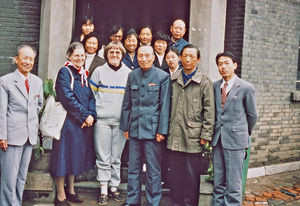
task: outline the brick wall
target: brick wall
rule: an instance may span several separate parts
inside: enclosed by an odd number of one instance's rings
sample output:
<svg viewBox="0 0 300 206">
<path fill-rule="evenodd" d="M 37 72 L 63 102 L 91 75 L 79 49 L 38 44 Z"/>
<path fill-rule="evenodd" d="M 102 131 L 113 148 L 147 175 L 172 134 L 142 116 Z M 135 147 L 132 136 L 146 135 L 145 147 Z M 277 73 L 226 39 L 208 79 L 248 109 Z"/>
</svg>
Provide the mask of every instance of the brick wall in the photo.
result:
<svg viewBox="0 0 300 206">
<path fill-rule="evenodd" d="M 16 54 L 16 49 L 18 45 L 24 44 L 28 44 L 34 47 L 38 51 L 39 39 L 40 18 L 41 4 L 41 0 L 0 0 L 0 25 L 1 23 L 0 32 L 0 76 L 1 76 L 15 70 L 16 66 L 15 64 L 12 64 L 12 59 Z M 36 60 L 36 64 L 34 68 L 33 73 L 37 73 L 37 56 Z"/>
<path fill-rule="evenodd" d="M 244 28 L 245 6 L 245 1 L 247 0 L 227 0 L 226 20 L 225 33 L 225 41 L 224 48 L 225 50 L 233 52 L 237 58 L 238 67 L 236 71 L 236 73 L 239 77 L 241 75 L 242 57 L 243 40 Z"/>
<path fill-rule="evenodd" d="M 300 10 L 300 4 L 296 4 L 296 0 L 246 0 L 242 58 L 242 64 L 241 77 L 254 84 L 257 96 L 259 117 L 258 121 L 252 136 L 253 141 L 250 162 L 250 167 L 254 167 L 292 161 L 300 160 L 300 103 L 291 103 L 290 98 L 290 92 L 295 90 L 296 84 L 298 57 Z"/>
</svg>

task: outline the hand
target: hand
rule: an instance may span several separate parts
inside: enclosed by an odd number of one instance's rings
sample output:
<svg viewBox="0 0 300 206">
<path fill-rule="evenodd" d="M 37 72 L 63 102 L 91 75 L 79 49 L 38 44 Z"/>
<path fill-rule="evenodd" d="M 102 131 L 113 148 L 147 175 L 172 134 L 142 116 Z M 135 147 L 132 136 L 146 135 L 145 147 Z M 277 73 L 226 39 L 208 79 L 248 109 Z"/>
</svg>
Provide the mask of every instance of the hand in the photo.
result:
<svg viewBox="0 0 300 206">
<path fill-rule="evenodd" d="M 127 131 L 124 132 L 124 136 L 128 141 L 129 139 L 129 132 Z"/>
<path fill-rule="evenodd" d="M 0 149 L 1 147 L 4 151 L 8 151 L 7 150 L 8 147 L 7 140 L 0 140 Z"/>
<path fill-rule="evenodd" d="M 159 142 L 163 141 L 165 139 L 164 135 L 160 134 L 157 133 L 156 136 L 156 141 Z"/>
<path fill-rule="evenodd" d="M 82 128 L 83 128 L 88 125 L 84 122 L 81 127 Z"/>
<path fill-rule="evenodd" d="M 93 116 L 89 115 L 85 121 L 86 126 L 89 127 L 93 125 L 94 120 Z"/>
<path fill-rule="evenodd" d="M 206 145 L 208 141 L 209 140 L 201 139 L 200 140 L 200 144 L 202 145 Z"/>
</svg>

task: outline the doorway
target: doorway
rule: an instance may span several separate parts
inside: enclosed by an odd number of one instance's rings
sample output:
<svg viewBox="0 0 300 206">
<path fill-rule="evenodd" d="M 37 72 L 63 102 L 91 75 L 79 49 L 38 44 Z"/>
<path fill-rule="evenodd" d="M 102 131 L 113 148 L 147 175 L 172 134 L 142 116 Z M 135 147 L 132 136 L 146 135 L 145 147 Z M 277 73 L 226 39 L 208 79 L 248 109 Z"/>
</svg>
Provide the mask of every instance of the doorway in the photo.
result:
<svg viewBox="0 0 300 206">
<path fill-rule="evenodd" d="M 167 34 L 170 34 L 169 28 L 173 21 L 178 18 L 182 19 L 186 22 L 187 30 L 184 39 L 188 40 L 190 5 L 190 0 L 118 0 L 114 0 L 110 1 L 106 0 L 76 0 L 76 7 L 75 32 L 77 36 L 81 33 L 81 25 L 79 25 L 80 20 L 87 16 L 92 16 L 94 21 L 95 30 L 99 35 L 101 42 L 105 44 L 108 40 L 108 33 L 112 26 L 118 24 L 122 26 L 126 30 L 133 28 L 139 33 L 139 28 L 144 25 L 151 25 L 153 29 L 153 34 L 157 31 L 161 31 Z"/>
</svg>

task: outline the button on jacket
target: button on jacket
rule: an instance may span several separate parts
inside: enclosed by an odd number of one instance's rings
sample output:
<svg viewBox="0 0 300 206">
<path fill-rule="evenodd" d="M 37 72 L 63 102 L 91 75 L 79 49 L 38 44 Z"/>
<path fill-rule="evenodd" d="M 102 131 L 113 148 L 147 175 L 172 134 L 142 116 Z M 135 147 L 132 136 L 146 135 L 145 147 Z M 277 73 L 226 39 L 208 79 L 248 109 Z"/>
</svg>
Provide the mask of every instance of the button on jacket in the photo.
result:
<svg viewBox="0 0 300 206">
<path fill-rule="evenodd" d="M 170 125 L 167 148 L 176 151 L 191 153 L 198 153 L 202 151 L 202 147 L 200 143 L 200 139 L 211 140 L 215 118 L 215 109 L 213 85 L 210 79 L 201 73 L 198 69 L 191 79 L 184 85 L 182 75 L 182 69 L 176 72 L 171 78 L 172 84 L 172 97 L 171 114 Z"/>
<path fill-rule="evenodd" d="M 121 118 L 120 123 L 120 129 L 124 131 L 129 131 L 130 137 L 134 137 L 140 139 L 155 139 L 157 133 L 167 135 L 168 133 L 168 129 L 170 109 L 171 87 L 169 76 L 167 73 L 153 66 L 150 69 L 144 72 L 141 68 L 136 69 L 131 72 L 128 77 L 127 84 L 123 101 Z"/>
</svg>

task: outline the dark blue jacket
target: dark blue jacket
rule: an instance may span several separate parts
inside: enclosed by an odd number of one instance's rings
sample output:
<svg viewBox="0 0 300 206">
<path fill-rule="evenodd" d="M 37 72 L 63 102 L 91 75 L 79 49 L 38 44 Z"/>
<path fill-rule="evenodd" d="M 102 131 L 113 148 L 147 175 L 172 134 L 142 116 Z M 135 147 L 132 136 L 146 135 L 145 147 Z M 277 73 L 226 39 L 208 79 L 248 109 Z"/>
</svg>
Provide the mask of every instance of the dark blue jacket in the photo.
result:
<svg viewBox="0 0 300 206">
<path fill-rule="evenodd" d="M 174 47 L 178 49 L 181 54 L 181 52 L 184 46 L 188 45 L 190 43 L 188 42 L 182 38 L 180 39 L 178 41 L 174 42 L 171 40 L 170 39 L 169 46 L 170 47 Z"/>
<path fill-rule="evenodd" d="M 122 61 L 126 66 L 132 70 L 133 70 L 139 67 L 139 65 L 137 59 L 137 54 L 134 55 L 134 61 L 132 61 L 128 53 L 126 53 L 123 59 L 122 60 Z"/>
<path fill-rule="evenodd" d="M 134 70 L 129 74 L 123 102 L 120 124 L 120 129 L 124 131 L 129 131 L 129 136 L 140 139 L 155 139 L 157 133 L 167 135 L 168 133 L 170 110 L 171 87 L 169 74 L 153 66 L 153 67 L 145 72 L 140 68 Z"/>
</svg>

